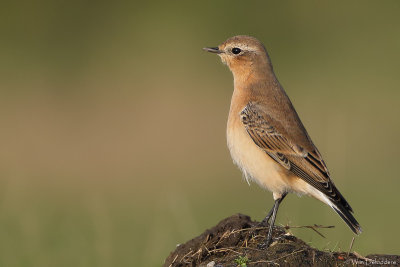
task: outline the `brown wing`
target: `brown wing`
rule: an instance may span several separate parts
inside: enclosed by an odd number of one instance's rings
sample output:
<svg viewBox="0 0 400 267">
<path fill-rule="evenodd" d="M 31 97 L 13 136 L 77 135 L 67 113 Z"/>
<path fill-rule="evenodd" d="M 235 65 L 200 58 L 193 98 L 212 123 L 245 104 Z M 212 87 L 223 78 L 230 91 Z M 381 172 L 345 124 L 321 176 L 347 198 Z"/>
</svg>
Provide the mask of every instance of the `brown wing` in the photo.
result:
<svg viewBox="0 0 400 267">
<path fill-rule="evenodd" d="M 330 179 L 328 170 L 320 154 L 305 132 L 301 142 L 308 141 L 307 147 L 312 148 L 307 150 L 298 144 L 288 136 L 277 130 L 282 127 L 272 118 L 265 113 L 260 105 L 253 103 L 249 103 L 240 114 L 241 120 L 250 136 L 257 146 L 264 150 L 267 154 L 284 167 L 326 195 L 334 202 L 341 202 L 343 198 Z M 351 209 L 347 202 L 342 204 L 347 206 Z"/>
</svg>

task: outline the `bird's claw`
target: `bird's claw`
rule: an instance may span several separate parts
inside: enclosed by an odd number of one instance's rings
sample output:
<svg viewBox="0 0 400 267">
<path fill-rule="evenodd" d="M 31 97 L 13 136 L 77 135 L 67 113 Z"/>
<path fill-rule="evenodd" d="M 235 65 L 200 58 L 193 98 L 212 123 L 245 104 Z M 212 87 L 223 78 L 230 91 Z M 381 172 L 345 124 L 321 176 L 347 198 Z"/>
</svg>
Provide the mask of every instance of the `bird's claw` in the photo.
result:
<svg viewBox="0 0 400 267">
<path fill-rule="evenodd" d="M 265 241 L 261 243 L 260 243 L 257 245 L 258 249 L 264 250 L 268 248 L 271 244 L 272 243 L 271 241 L 267 242 L 269 241 Z"/>
</svg>

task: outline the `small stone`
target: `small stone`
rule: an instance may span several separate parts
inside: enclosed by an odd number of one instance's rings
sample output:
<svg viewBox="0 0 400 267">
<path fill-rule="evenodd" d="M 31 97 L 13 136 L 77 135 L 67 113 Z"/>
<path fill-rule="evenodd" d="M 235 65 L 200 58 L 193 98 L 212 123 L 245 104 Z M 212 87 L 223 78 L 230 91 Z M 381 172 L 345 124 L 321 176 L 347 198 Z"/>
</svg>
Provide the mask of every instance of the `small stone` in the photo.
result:
<svg viewBox="0 0 400 267">
<path fill-rule="evenodd" d="M 214 267 L 215 266 L 215 262 L 213 261 L 212 261 L 208 263 L 206 267 Z"/>
</svg>

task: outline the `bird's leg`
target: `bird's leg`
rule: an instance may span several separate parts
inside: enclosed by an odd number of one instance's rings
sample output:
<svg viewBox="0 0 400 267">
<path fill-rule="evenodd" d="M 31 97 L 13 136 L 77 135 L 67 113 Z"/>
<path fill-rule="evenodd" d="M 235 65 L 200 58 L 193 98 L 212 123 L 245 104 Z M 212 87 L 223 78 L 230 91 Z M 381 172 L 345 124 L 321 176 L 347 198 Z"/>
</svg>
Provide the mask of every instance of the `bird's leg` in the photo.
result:
<svg viewBox="0 0 400 267">
<path fill-rule="evenodd" d="M 268 225 L 268 222 L 273 212 L 275 204 L 274 205 L 268 213 L 266 217 L 261 221 L 260 226 L 264 226 Z"/>
<path fill-rule="evenodd" d="M 287 194 L 288 193 L 284 193 L 280 198 L 276 199 L 273 207 L 266 217 L 262 222 L 263 223 L 267 223 L 271 217 L 271 222 L 269 225 L 268 233 L 265 242 L 259 245 L 260 248 L 267 248 L 270 244 L 272 240 L 272 234 L 274 225 L 276 218 L 277 212 L 280 204 Z M 271 216 L 272 213 L 272 218 Z"/>
<path fill-rule="evenodd" d="M 278 207 L 279 205 L 283 200 L 286 197 L 287 193 L 284 193 L 279 199 L 275 200 L 275 203 L 264 219 L 261 221 L 260 225 L 262 226 L 266 226 L 268 223 L 269 219 L 270 219 L 272 214 L 273 214 L 276 203 L 276 201 L 280 202 L 278 203 Z"/>
</svg>

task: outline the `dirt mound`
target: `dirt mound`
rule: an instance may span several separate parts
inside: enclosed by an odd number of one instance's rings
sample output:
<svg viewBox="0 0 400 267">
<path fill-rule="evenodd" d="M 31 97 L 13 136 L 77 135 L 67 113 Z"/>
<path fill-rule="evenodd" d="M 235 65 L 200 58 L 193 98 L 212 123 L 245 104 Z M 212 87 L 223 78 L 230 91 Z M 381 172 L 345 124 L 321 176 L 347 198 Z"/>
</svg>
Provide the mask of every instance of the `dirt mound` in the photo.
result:
<svg viewBox="0 0 400 267">
<path fill-rule="evenodd" d="M 286 232 L 284 228 L 279 226 L 274 227 L 273 235 L 274 241 L 268 249 L 260 249 L 259 246 L 265 239 L 268 231 L 267 227 L 259 227 L 259 223 L 251 220 L 249 216 L 238 214 L 222 220 L 219 224 L 184 244 L 178 245 L 175 251 L 172 252 L 165 261 L 164 267 L 174 266 L 202 266 L 206 267 L 251 266 L 355 266 L 359 265 L 388 266 L 400 266 L 400 256 L 390 255 L 369 255 L 365 257 L 352 253 L 342 252 L 332 252 L 320 251 L 309 246 L 305 242 Z"/>
</svg>

